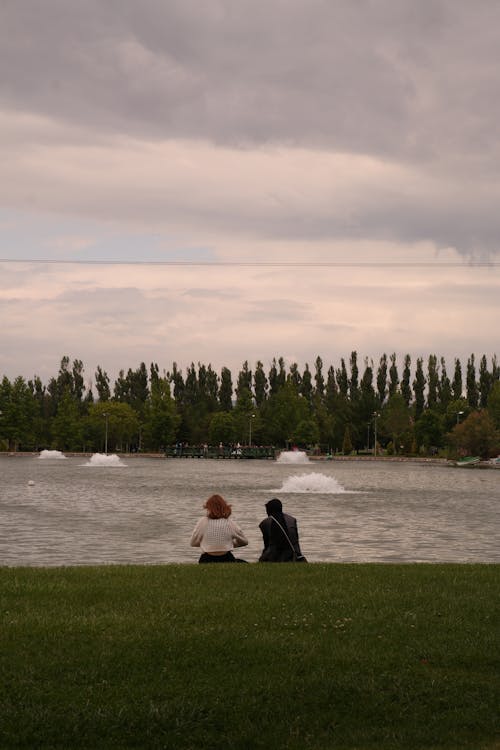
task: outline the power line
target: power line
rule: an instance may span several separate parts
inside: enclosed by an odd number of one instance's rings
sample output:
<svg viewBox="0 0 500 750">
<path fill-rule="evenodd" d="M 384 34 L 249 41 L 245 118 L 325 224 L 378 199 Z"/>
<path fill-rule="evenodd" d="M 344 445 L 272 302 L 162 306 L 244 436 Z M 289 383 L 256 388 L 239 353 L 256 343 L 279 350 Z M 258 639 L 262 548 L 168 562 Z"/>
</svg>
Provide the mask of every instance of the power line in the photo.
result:
<svg viewBox="0 0 500 750">
<path fill-rule="evenodd" d="M 424 268 L 493 268 L 500 267 L 500 261 L 456 261 L 452 262 L 430 261 L 412 261 L 408 262 L 392 261 L 269 261 L 211 261 L 189 260 L 185 261 L 173 260 L 103 260 L 81 259 L 25 258 L 21 259 L 9 258 L 0 258 L 0 263 L 11 264 L 89 265 L 106 266 L 159 266 L 182 267 L 246 267 L 269 268 L 405 268 L 413 269 Z"/>
</svg>

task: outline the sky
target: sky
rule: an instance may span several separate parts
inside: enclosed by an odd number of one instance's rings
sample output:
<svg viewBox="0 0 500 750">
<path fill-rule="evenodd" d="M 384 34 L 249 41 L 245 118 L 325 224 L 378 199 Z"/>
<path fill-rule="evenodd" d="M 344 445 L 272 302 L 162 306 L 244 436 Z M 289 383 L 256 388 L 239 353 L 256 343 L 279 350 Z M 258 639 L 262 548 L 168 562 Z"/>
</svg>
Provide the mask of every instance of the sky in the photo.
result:
<svg viewBox="0 0 500 750">
<path fill-rule="evenodd" d="M 498 354 L 500 295 L 500 45 L 500 4 L 495 0 L 280 0 L 84 0 L 1 0 L 0 17 L 0 375 L 49 378 L 57 373 L 62 356 L 83 360 L 88 384 L 99 364 L 111 376 L 151 361 L 167 372 L 175 361 L 183 372 L 193 362 L 231 369 L 235 377 L 243 362 L 270 366 L 273 356 L 312 367 L 319 354 L 326 368 L 357 351 L 359 363 L 396 352 L 402 370 L 403 357 L 443 356 L 452 374 L 455 358 Z"/>
</svg>

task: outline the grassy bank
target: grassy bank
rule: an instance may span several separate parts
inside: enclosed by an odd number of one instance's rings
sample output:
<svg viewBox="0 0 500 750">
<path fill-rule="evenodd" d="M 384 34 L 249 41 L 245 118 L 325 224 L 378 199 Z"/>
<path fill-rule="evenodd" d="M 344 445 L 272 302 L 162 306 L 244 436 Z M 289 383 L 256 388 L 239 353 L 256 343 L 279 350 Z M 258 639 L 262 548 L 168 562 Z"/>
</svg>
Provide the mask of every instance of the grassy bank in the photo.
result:
<svg viewBox="0 0 500 750">
<path fill-rule="evenodd" d="M 499 566 L 489 565 L 307 565 L 138 566 L 48 569 L 0 568 L 1 655 L 0 660 L 0 748 L 160 748 L 201 750 L 278 748 L 321 750 L 459 749 L 490 750 L 500 747 L 498 716 L 499 695 L 498 632 Z"/>
</svg>

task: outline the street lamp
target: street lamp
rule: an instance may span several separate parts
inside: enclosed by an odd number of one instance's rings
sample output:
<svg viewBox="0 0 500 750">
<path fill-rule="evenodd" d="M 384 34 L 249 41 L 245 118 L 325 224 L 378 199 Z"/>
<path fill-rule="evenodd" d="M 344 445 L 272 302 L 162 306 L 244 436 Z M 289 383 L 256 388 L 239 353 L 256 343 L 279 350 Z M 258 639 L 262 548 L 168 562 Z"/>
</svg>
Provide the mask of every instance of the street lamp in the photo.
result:
<svg viewBox="0 0 500 750">
<path fill-rule="evenodd" d="M 108 419 L 109 413 L 105 412 L 104 411 L 103 416 L 105 419 L 105 453 L 107 456 L 108 450 Z"/>
<path fill-rule="evenodd" d="M 373 412 L 374 422 L 374 445 L 373 454 L 375 458 L 377 454 L 377 418 L 381 415 L 377 412 Z"/>
<path fill-rule="evenodd" d="M 249 427 L 249 445 L 251 448 L 252 444 L 252 421 L 255 417 L 255 414 L 251 414 L 250 416 Z"/>
<path fill-rule="evenodd" d="M 460 421 L 460 417 L 464 414 L 464 411 L 458 411 L 457 414 L 457 419 L 456 424 L 458 425 Z"/>
</svg>

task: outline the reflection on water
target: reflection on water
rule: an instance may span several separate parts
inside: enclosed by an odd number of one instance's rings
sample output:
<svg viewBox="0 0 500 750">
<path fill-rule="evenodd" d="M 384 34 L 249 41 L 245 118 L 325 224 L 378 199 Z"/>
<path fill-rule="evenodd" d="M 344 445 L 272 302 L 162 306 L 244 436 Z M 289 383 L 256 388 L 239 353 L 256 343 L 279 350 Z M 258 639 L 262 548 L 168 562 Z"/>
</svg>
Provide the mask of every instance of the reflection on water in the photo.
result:
<svg viewBox="0 0 500 750">
<path fill-rule="evenodd" d="M 283 501 L 285 510 L 297 517 L 303 550 L 310 561 L 413 561 L 500 562 L 498 485 L 500 472 L 484 470 L 461 471 L 442 466 L 381 462 L 325 462 L 309 465 L 306 473 L 297 476 L 297 465 L 255 460 L 232 461 L 130 458 L 119 472 L 112 465 L 85 466 L 80 458 L 68 458 L 63 461 L 40 461 L 36 458 L 1 456 L 0 461 L 0 565 L 60 565 L 114 563 L 196 562 L 199 552 L 188 545 L 193 526 L 203 512 L 202 505 L 209 495 L 219 491 L 233 506 L 234 516 L 249 537 L 250 545 L 236 553 L 250 561 L 257 560 L 262 547 L 258 524 L 265 514 L 264 503 L 277 494 Z"/>
</svg>

